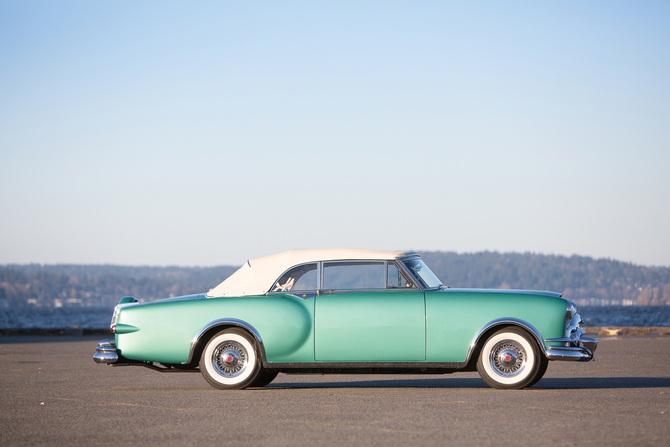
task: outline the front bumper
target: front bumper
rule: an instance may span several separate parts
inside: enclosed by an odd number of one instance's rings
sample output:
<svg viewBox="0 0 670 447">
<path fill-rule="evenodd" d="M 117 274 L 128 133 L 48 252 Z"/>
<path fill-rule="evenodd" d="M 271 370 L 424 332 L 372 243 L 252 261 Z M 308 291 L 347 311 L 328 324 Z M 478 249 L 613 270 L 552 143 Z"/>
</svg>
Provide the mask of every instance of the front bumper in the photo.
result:
<svg viewBox="0 0 670 447">
<path fill-rule="evenodd" d="M 583 321 L 580 315 L 575 313 L 571 320 L 567 323 L 565 337 L 561 338 L 544 340 L 548 343 L 561 343 L 563 346 L 548 346 L 546 350 L 546 356 L 548 360 L 573 361 L 589 361 L 593 359 L 598 345 L 598 340 L 594 338 L 584 336 Z"/>
<path fill-rule="evenodd" d="M 96 349 L 96 353 L 94 354 L 93 358 L 96 363 L 111 364 L 116 363 L 119 358 L 116 348 L 115 341 L 111 340 L 102 340 L 98 345 Z"/>
<path fill-rule="evenodd" d="M 546 349 L 546 356 L 548 360 L 573 361 L 589 361 L 593 359 L 596 348 L 597 348 L 598 340 L 590 337 L 581 337 L 579 346 L 551 346 Z M 563 339 L 551 339 L 546 341 L 559 341 Z"/>
</svg>

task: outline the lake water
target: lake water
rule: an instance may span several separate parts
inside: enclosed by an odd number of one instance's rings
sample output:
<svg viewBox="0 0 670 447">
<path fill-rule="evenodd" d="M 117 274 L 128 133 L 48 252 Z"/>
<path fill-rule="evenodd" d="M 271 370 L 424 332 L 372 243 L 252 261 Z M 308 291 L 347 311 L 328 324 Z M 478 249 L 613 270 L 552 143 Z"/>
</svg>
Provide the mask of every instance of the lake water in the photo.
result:
<svg viewBox="0 0 670 447">
<path fill-rule="evenodd" d="M 69 328 L 103 329 L 109 327 L 113 308 L 103 308 L 63 307 L 61 308 L 0 308 L 0 329 L 16 329 L 39 328 L 46 329 Z M 647 307 L 625 306 L 582 306 L 577 308 L 585 321 L 585 326 L 635 326 L 670 327 L 670 306 L 651 306 Z"/>
<path fill-rule="evenodd" d="M 621 327 L 670 327 L 670 306 L 582 306 L 578 306 L 578 312 L 585 321 L 585 326 L 598 327 L 608 326 Z"/>
</svg>

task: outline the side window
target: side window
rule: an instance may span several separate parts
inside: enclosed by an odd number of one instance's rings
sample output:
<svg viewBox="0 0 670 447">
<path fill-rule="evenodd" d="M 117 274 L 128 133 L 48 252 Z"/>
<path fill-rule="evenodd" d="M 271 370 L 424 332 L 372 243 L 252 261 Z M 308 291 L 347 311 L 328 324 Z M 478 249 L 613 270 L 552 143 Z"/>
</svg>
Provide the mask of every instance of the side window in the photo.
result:
<svg viewBox="0 0 670 447">
<path fill-rule="evenodd" d="M 385 265 L 384 261 L 376 262 L 352 261 L 354 262 L 340 262 L 324 263 L 323 272 L 323 284 L 322 289 L 327 290 L 383 289 L 386 289 L 385 272 Z"/>
<path fill-rule="evenodd" d="M 406 278 L 404 274 L 398 269 L 397 265 L 393 262 L 389 261 L 388 265 L 388 269 L 387 288 L 409 288 L 414 287 L 413 283 L 409 282 Z"/>
<path fill-rule="evenodd" d="M 301 291 L 311 291 L 316 289 L 317 283 L 317 263 L 298 266 L 285 273 L 275 284 L 271 291 L 276 292 Z"/>
</svg>

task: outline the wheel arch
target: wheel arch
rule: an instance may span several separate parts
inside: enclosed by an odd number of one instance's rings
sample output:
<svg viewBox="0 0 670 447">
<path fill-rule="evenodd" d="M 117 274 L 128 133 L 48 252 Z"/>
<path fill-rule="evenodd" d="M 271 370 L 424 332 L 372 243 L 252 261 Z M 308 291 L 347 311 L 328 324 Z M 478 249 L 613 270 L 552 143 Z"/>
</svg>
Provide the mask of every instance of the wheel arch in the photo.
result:
<svg viewBox="0 0 670 447">
<path fill-rule="evenodd" d="M 469 370 L 475 367 L 484 342 L 495 332 L 505 327 L 520 327 L 530 334 L 536 342 L 542 354 L 546 359 L 546 348 L 542 336 L 536 328 L 528 322 L 514 318 L 500 318 L 492 321 L 483 326 L 477 333 L 473 339 L 469 348 L 465 363 L 467 365 L 465 369 Z"/>
<path fill-rule="evenodd" d="M 215 334 L 224 329 L 231 328 L 241 328 L 250 334 L 256 341 L 258 347 L 261 364 L 266 364 L 264 344 L 261 337 L 257 330 L 250 324 L 244 321 L 236 319 L 219 319 L 211 322 L 204 326 L 194 337 L 191 342 L 188 359 L 182 364 L 193 364 L 197 365 L 200 356 L 206 344 Z"/>
</svg>

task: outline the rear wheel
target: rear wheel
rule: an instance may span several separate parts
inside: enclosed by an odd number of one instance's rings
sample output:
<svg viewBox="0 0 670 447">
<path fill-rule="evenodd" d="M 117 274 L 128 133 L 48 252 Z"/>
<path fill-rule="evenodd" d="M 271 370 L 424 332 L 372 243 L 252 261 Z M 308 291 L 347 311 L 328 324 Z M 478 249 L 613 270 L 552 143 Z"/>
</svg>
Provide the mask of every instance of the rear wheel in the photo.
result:
<svg viewBox="0 0 670 447">
<path fill-rule="evenodd" d="M 541 378 L 541 355 L 535 341 L 525 330 L 514 327 L 507 327 L 496 332 L 487 339 L 482 348 L 477 364 L 477 370 L 484 381 L 493 388 L 502 389 L 520 389 L 531 385 Z"/>
<path fill-rule="evenodd" d="M 203 351 L 199 364 L 201 372 L 208 383 L 217 388 L 225 390 L 242 389 L 250 386 L 258 377 L 261 371 L 260 361 L 255 341 L 250 334 L 241 329 L 231 328 L 219 332 L 208 342 Z"/>
</svg>

